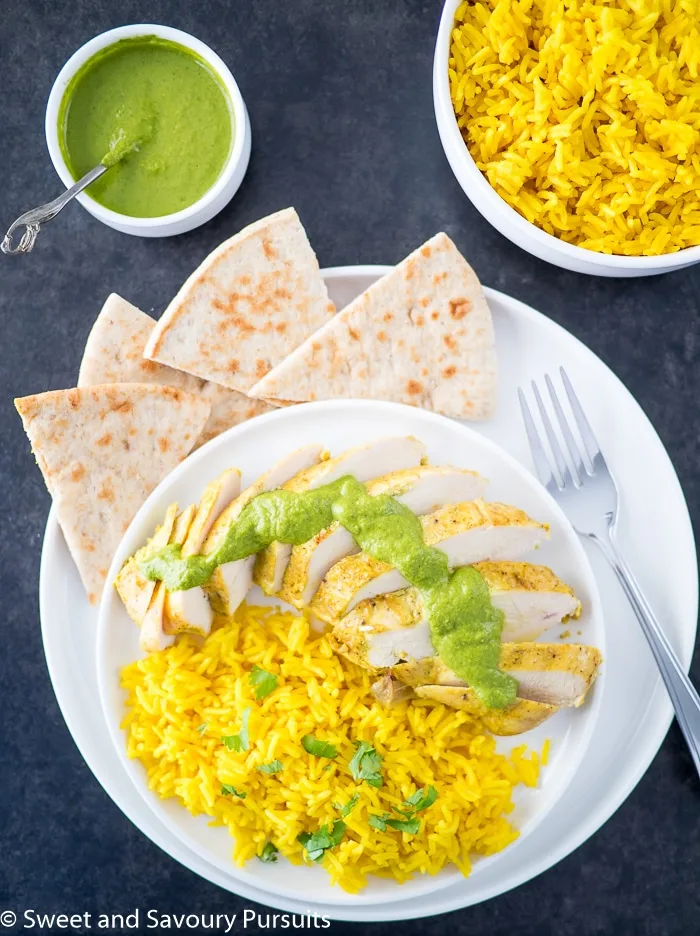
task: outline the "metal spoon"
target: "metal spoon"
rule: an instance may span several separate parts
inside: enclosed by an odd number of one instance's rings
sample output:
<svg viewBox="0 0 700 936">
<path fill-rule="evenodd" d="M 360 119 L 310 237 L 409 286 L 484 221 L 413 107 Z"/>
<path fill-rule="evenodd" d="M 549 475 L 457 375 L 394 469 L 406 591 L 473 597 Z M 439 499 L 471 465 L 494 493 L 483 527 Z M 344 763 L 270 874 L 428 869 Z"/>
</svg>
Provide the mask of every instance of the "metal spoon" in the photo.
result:
<svg viewBox="0 0 700 936">
<path fill-rule="evenodd" d="M 57 198 L 48 203 L 33 209 L 21 215 L 9 228 L 0 246 L 0 250 L 5 254 L 14 254 L 31 251 L 38 235 L 41 224 L 54 218 L 71 200 L 111 167 L 99 164 Z M 16 229 L 23 226 L 26 228 L 21 237 L 17 246 L 13 246 L 12 236 Z"/>
</svg>

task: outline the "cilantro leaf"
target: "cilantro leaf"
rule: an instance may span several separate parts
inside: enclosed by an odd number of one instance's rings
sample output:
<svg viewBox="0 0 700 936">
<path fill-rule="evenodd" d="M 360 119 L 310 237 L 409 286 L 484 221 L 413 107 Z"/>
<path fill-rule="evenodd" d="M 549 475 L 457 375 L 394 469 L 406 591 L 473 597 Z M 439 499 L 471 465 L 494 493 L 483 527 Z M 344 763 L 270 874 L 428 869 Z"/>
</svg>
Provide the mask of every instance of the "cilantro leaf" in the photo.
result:
<svg viewBox="0 0 700 936">
<path fill-rule="evenodd" d="M 349 799 L 342 808 L 339 804 L 332 804 L 334 808 L 338 810 L 342 818 L 346 817 L 350 814 L 357 804 L 360 798 L 359 793 L 355 792 Z"/>
<path fill-rule="evenodd" d="M 272 842 L 268 841 L 263 848 L 261 853 L 257 855 L 259 860 L 264 863 L 272 863 L 277 862 L 279 850 Z"/>
<path fill-rule="evenodd" d="M 256 769 L 262 773 L 270 775 L 274 775 L 283 769 L 283 763 L 277 759 L 276 759 L 266 764 L 258 765 Z"/>
<path fill-rule="evenodd" d="M 383 759 L 369 743 L 364 741 L 355 742 L 356 746 L 356 751 L 349 764 L 350 772 L 355 780 L 365 780 L 370 785 L 377 788 L 382 786 L 381 767 Z"/>
<path fill-rule="evenodd" d="M 416 790 L 403 804 L 403 809 L 394 810 L 406 816 L 411 816 L 415 813 L 428 808 L 436 801 L 438 795 L 435 787 L 431 785 L 426 790 L 423 788 Z"/>
<path fill-rule="evenodd" d="M 416 818 L 403 820 L 388 818 L 386 820 L 386 825 L 394 829 L 414 835 L 420 831 L 420 820 Z"/>
<path fill-rule="evenodd" d="M 414 835 L 420 831 L 420 820 L 416 819 L 396 819 L 390 818 L 390 813 L 385 813 L 381 815 L 370 815 L 368 820 L 370 825 L 374 828 L 384 832 L 389 827 L 399 831 Z"/>
<path fill-rule="evenodd" d="M 332 744 L 316 739 L 314 735 L 309 734 L 302 737 L 302 745 L 307 752 L 314 756 L 332 759 L 336 758 L 338 754 L 337 748 Z"/>
<path fill-rule="evenodd" d="M 324 825 L 315 833 L 302 832 L 296 838 L 304 848 L 307 856 L 312 861 L 317 862 L 323 859 L 325 851 L 338 845 L 344 836 L 346 825 L 342 820 L 336 820 L 332 826 Z"/>
<path fill-rule="evenodd" d="M 195 730 L 200 736 L 204 734 L 206 732 L 207 728 L 207 722 L 202 722 Z"/>
<path fill-rule="evenodd" d="M 239 791 L 233 786 L 229 784 L 222 784 L 221 789 L 221 795 L 224 796 L 229 795 L 244 799 L 247 797 L 247 793 L 243 791 Z"/>
<path fill-rule="evenodd" d="M 278 684 L 278 679 L 276 675 L 267 671 L 256 665 L 254 665 L 249 676 L 249 681 L 250 685 L 256 687 L 255 694 L 255 698 L 259 700 L 264 698 L 274 691 Z"/>
<path fill-rule="evenodd" d="M 226 736 L 222 736 L 221 740 L 228 750 L 232 750 L 239 753 L 249 750 L 249 744 L 248 723 L 251 710 L 248 706 L 242 713 L 241 724 L 241 728 L 238 734 Z"/>
</svg>

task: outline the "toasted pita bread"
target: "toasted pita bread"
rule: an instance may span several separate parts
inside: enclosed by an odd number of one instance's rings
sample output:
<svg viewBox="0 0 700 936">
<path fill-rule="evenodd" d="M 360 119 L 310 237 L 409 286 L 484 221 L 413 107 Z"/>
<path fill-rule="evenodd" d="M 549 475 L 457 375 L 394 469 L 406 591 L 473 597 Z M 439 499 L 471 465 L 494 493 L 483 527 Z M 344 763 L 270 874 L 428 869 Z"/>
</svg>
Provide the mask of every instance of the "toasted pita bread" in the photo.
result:
<svg viewBox="0 0 700 936">
<path fill-rule="evenodd" d="M 81 364 L 78 382 L 79 387 L 122 382 L 151 383 L 172 386 L 205 399 L 211 405 L 211 414 L 195 448 L 228 429 L 271 408 L 268 404 L 248 397 L 238 392 L 144 358 L 144 350 L 156 323 L 151 317 L 116 294 L 111 294 L 104 304 L 90 332 Z"/>
<path fill-rule="evenodd" d="M 145 356 L 150 360 L 171 366 L 244 393 L 295 348 L 333 316 L 335 309 L 329 298 L 316 258 L 296 212 L 290 208 L 256 222 L 219 246 L 188 279 L 162 316 L 146 345 Z"/>
<path fill-rule="evenodd" d="M 262 399 L 297 402 L 341 397 L 383 399 L 415 405 L 458 418 L 485 419 L 494 413 L 497 397 L 497 364 L 492 320 L 481 285 L 472 269 L 445 233 L 440 232 L 350 304 L 248 391 L 250 395 Z"/>
<path fill-rule="evenodd" d="M 112 557 L 126 529 L 137 510 L 157 484 L 186 456 L 205 425 L 211 409 L 206 401 L 177 389 L 150 384 L 123 383 L 47 392 L 14 400 L 56 508 L 58 519 L 91 603 L 98 602 Z"/>
</svg>

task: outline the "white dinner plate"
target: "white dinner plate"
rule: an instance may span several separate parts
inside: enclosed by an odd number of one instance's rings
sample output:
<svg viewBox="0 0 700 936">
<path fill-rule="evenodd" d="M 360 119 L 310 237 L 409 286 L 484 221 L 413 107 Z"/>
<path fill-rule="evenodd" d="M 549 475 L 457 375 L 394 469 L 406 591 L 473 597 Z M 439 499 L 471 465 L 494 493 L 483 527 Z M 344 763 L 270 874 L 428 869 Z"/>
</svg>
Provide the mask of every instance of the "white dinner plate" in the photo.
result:
<svg viewBox="0 0 700 936">
<path fill-rule="evenodd" d="M 139 636 L 112 584 L 125 560 L 148 541 L 171 503 L 198 503 L 205 485 L 233 465 L 241 470 L 243 490 L 282 457 L 305 445 L 320 443 L 334 455 L 376 439 L 392 436 L 413 436 L 425 443 L 430 464 L 448 464 L 475 470 L 490 481 L 486 496 L 489 500 L 514 504 L 539 521 L 549 524 L 552 538 L 528 557 L 550 567 L 572 587 L 582 603 L 583 613 L 570 629 L 579 642 L 593 644 L 606 654 L 602 612 L 594 576 L 578 536 L 544 488 L 523 466 L 488 439 L 459 422 L 417 408 L 372 400 L 336 400 L 284 408 L 236 426 L 189 457 L 157 487 L 136 515 L 113 559 L 99 612 L 97 643 L 97 681 L 103 710 L 120 762 L 149 806 L 164 825 L 200 857 L 236 879 L 267 890 L 273 895 L 337 905 L 377 904 L 420 897 L 464 879 L 453 865 L 435 876 L 417 875 L 401 887 L 391 880 L 374 877 L 360 894 L 349 894 L 331 885 L 322 867 L 295 866 L 284 860 L 271 865 L 251 860 L 242 870 L 231 862 L 232 843 L 226 827 L 211 828 L 208 816 L 192 817 L 176 799 L 161 800 L 148 788 L 145 768 L 125 755 L 126 737 L 120 726 L 125 713 L 126 692 L 120 687 L 120 669 L 144 655 L 139 648 Z M 520 845 L 546 817 L 580 768 L 606 693 L 602 675 L 582 708 L 563 710 L 537 729 L 511 739 L 498 739 L 501 752 L 525 743 L 539 752 L 546 737 L 551 740 L 550 764 L 542 772 L 538 790 L 515 789 L 513 823 L 521 830 Z M 474 862 L 474 877 L 502 859 L 502 853 Z M 563 629 L 561 623 L 542 635 L 542 640 L 556 640 Z M 250 604 L 259 604 L 264 597 L 258 588 L 249 595 Z"/>
<path fill-rule="evenodd" d="M 314 912 L 331 918 L 351 920 L 393 920 L 420 917 L 463 907 L 497 895 L 535 876 L 574 850 L 608 818 L 631 791 L 657 751 L 670 723 L 671 707 L 639 627 L 602 557 L 590 553 L 602 599 L 605 622 L 605 675 L 594 696 L 601 711 L 587 753 L 567 789 L 537 829 L 470 877 L 404 901 L 398 896 L 379 904 L 311 902 L 269 893 L 263 883 L 237 879 L 198 856 L 156 817 L 121 764 L 99 705 L 95 661 L 96 610 L 88 604 L 52 512 L 49 517 L 42 556 L 40 595 L 43 640 L 51 678 L 67 725 L 92 772 L 124 813 L 163 850 L 201 876 L 249 899 L 295 913 Z M 501 367 L 499 416 L 474 428 L 530 468 L 530 458 L 516 403 L 516 386 L 564 364 L 570 374 L 621 488 L 620 543 L 684 664 L 689 665 L 695 637 L 697 610 L 697 575 L 695 549 L 688 512 L 675 472 L 655 431 L 625 387 L 595 355 L 563 329 L 530 308 L 494 290 L 486 292 L 494 316 Z M 325 271 L 331 295 L 339 308 L 370 284 L 387 268 L 357 267 Z M 664 551 L 663 567 L 658 562 L 659 547 Z"/>
</svg>

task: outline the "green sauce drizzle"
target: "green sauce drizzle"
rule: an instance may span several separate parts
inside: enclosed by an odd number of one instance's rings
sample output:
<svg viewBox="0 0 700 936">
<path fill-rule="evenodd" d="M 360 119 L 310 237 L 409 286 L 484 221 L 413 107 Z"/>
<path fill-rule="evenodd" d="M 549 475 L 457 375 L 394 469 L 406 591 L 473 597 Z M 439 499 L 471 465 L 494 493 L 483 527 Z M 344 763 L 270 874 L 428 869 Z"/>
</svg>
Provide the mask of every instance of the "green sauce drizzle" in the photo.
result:
<svg viewBox="0 0 700 936">
<path fill-rule="evenodd" d="M 362 550 L 374 558 L 392 565 L 421 592 L 429 619 L 433 644 L 444 663 L 473 688 L 480 700 L 490 708 L 503 708 L 515 702 L 517 682 L 498 668 L 503 614 L 491 604 L 488 588 L 482 576 L 472 567 L 462 567 L 450 573 L 446 553 L 425 544 L 420 520 L 404 505 L 389 495 L 369 495 L 364 485 L 349 475 L 330 484 L 299 493 L 279 489 L 256 496 L 229 527 L 219 547 L 212 554 L 182 557 L 180 545 L 170 544 L 139 565 L 149 579 L 162 580 L 169 591 L 184 590 L 205 584 L 218 566 L 253 555 L 275 542 L 300 546 L 336 521 L 348 530 Z"/>
</svg>

